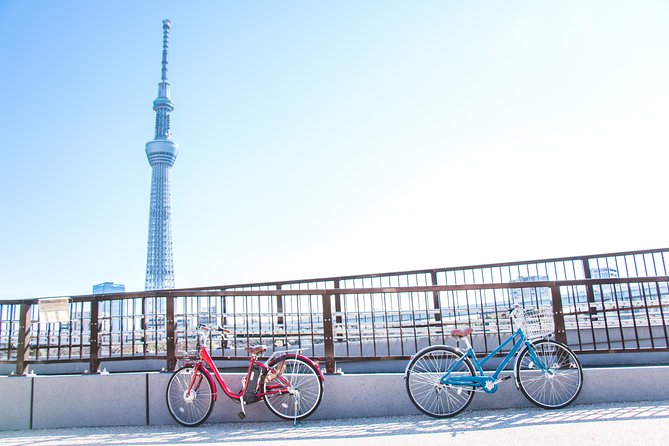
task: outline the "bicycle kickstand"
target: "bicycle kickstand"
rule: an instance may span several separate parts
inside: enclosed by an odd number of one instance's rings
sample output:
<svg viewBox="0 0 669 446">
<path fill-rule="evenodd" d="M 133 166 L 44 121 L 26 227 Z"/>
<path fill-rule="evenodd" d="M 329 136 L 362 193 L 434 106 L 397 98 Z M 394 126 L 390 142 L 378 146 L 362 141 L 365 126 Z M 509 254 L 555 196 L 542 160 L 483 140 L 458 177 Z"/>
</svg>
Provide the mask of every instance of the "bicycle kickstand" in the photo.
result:
<svg viewBox="0 0 669 446">
<path fill-rule="evenodd" d="M 245 408 L 245 401 L 243 397 L 241 398 L 240 399 L 241 410 L 238 414 L 238 415 L 240 419 L 244 419 L 246 417 Z"/>
</svg>

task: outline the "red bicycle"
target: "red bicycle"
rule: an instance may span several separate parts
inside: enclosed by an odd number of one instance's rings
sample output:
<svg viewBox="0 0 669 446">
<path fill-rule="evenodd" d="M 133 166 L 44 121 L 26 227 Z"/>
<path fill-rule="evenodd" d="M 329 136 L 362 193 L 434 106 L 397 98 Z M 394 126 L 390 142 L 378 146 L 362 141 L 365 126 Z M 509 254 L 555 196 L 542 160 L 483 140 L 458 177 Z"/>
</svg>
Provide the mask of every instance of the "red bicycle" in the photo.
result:
<svg viewBox="0 0 669 446">
<path fill-rule="evenodd" d="M 268 349 L 261 345 L 246 347 L 245 351 L 251 355 L 247 372 L 240 391 L 236 393 L 230 390 L 206 349 L 206 341 L 211 330 L 205 325 L 198 325 L 197 360 L 188 362 L 174 373 L 167 386 L 166 396 L 168 409 L 173 418 L 182 425 L 190 427 L 197 426 L 206 421 L 211 413 L 217 397 L 217 388 L 214 377 L 228 397 L 239 402 L 241 406 L 240 418 L 245 418 L 245 405 L 264 400 L 268 408 L 276 415 L 284 419 L 296 421 L 306 418 L 316 410 L 322 400 L 324 376 L 316 363 L 307 357 L 300 354 L 303 349 L 299 349 L 274 352 L 263 364 L 257 357 Z M 228 329 L 218 328 L 224 333 L 230 333 Z"/>
</svg>

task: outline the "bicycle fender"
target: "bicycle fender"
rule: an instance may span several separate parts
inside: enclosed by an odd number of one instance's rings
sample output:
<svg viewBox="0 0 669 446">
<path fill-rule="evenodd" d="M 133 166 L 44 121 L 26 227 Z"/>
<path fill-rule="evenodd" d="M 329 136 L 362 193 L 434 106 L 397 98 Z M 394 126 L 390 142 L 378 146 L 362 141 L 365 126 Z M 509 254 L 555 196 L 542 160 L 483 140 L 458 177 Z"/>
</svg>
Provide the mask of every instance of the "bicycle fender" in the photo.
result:
<svg viewBox="0 0 669 446">
<path fill-rule="evenodd" d="M 514 381 L 516 386 L 519 391 L 520 389 L 520 382 L 518 374 L 516 373 L 517 369 L 517 363 L 522 354 L 529 348 L 525 345 L 516 353 L 513 367 L 514 375 Z M 568 348 L 566 344 L 553 340 L 550 341 Z M 531 343 L 532 345 L 540 343 L 549 339 L 542 339 Z"/>
<path fill-rule="evenodd" d="M 406 379 L 408 373 L 409 365 L 411 364 L 411 360 L 415 357 L 421 354 L 430 349 L 435 348 L 443 348 L 455 351 L 463 355 L 466 353 L 459 348 L 447 345 L 430 345 L 418 351 L 412 355 L 410 359 L 407 363 L 405 367 L 404 378 Z"/>
<path fill-rule="evenodd" d="M 194 366 L 197 367 L 197 370 L 202 373 L 209 382 L 211 386 L 212 390 L 212 396 L 214 401 L 217 401 L 217 387 L 210 373 L 207 369 L 207 368 L 201 365 L 198 368 L 196 363 Z"/>
<path fill-rule="evenodd" d="M 301 359 L 309 364 L 314 367 L 318 374 L 320 380 L 323 382 L 326 380 L 319 366 L 310 358 L 303 355 L 297 354 L 287 354 L 276 358 L 268 365 L 272 365 L 282 361 L 286 359 L 297 358 Z"/>
</svg>

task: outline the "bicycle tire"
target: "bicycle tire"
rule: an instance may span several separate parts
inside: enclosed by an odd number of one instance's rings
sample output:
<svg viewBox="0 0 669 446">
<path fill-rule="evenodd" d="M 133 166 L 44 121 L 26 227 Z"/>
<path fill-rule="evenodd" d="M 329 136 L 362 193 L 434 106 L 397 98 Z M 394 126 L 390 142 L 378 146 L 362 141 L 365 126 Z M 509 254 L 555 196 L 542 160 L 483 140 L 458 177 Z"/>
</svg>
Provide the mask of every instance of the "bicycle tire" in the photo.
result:
<svg viewBox="0 0 669 446">
<path fill-rule="evenodd" d="M 583 383 L 583 374 L 580 362 L 571 349 L 565 344 L 551 340 L 543 340 L 532 343 L 532 348 L 539 359 L 549 366 L 550 372 L 539 370 L 531 357 L 529 348 L 525 348 L 519 355 L 514 368 L 517 385 L 525 397 L 534 404 L 545 409 L 558 409 L 566 407 L 574 401 L 581 391 Z"/>
<path fill-rule="evenodd" d="M 323 384 L 320 378 L 320 374 L 312 364 L 298 357 L 291 357 L 283 356 L 274 360 L 268 365 L 270 369 L 263 384 L 264 400 L 269 410 L 279 417 L 288 420 L 301 420 L 312 414 L 317 408 L 322 400 L 323 390 Z M 287 393 L 276 393 L 281 387 Z M 273 378 L 270 374 L 280 372 Z"/>
<path fill-rule="evenodd" d="M 456 349 L 448 346 L 433 346 L 423 350 L 414 356 L 407 367 L 406 379 L 406 390 L 411 401 L 422 413 L 435 418 L 446 418 L 455 416 L 464 410 L 470 403 L 474 396 L 474 388 L 470 386 L 450 386 L 441 384 L 441 378 L 463 357 L 463 353 Z M 466 358 L 450 373 L 475 376 L 475 370 L 469 358 Z"/>
<path fill-rule="evenodd" d="M 195 427 L 205 422 L 211 413 L 214 405 L 213 384 L 208 376 L 198 370 L 195 380 L 195 384 L 188 395 L 185 395 L 193 379 L 194 367 L 190 366 L 185 366 L 176 371 L 169 380 L 166 392 L 167 407 L 171 415 L 179 424 L 189 427 Z"/>
</svg>

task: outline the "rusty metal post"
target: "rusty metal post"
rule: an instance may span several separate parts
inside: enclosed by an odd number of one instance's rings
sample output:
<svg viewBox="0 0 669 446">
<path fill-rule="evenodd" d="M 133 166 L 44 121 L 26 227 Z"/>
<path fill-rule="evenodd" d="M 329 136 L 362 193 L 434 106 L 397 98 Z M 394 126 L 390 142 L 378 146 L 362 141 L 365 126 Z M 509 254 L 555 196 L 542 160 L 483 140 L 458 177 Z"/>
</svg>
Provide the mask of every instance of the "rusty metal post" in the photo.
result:
<svg viewBox="0 0 669 446">
<path fill-rule="evenodd" d="M 335 313 L 337 314 L 335 317 L 335 323 L 339 328 L 337 331 L 337 342 L 344 342 L 344 335 L 341 329 L 342 322 L 343 322 L 341 314 L 341 294 L 334 294 L 335 302 Z M 340 289 L 340 283 L 339 279 L 334 279 L 334 289 Z"/>
<path fill-rule="evenodd" d="M 589 310 L 590 316 L 594 321 L 598 318 L 592 316 L 597 315 L 597 309 L 596 309 L 593 285 L 589 284 L 586 287 L 586 293 Z M 592 279 L 591 271 L 589 265 L 589 259 L 583 257 L 582 261 L 582 265 L 585 279 Z"/>
<path fill-rule="evenodd" d="M 284 296 L 282 295 L 278 295 L 276 296 L 277 316 L 277 324 L 281 327 L 284 323 L 284 318 L 283 314 L 284 310 Z M 277 286 L 277 290 L 281 290 L 281 286 L 279 283 Z"/>
<path fill-rule="evenodd" d="M 175 330 L 174 298 L 172 295 L 166 295 L 166 338 L 167 360 L 167 371 L 173 371 L 176 367 L 176 353 Z"/>
<path fill-rule="evenodd" d="M 147 332 L 147 313 L 146 309 L 147 309 L 146 297 L 142 297 L 141 302 L 141 307 L 142 315 L 140 323 L 140 327 L 142 331 L 142 341 L 143 355 L 147 355 L 148 351 Z"/>
<path fill-rule="evenodd" d="M 99 321 L 99 303 L 96 297 L 91 303 L 90 328 L 90 339 L 89 370 L 91 374 L 97 373 L 100 364 L 99 353 L 100 346 L 99 341 L 99 330 L 100 326 Z"/>
<path fill-rule="evenodd" d="M 29 363 L 31 322 L 30 314 L 32 305 L 28 303 L 22 303 L 20 306 L 18 342 L 16 355 L 16 375 L 21 375 L 25 374 Z"/>
<path fill-rule="evenodd" d="M 435 321 L 440 322 L 442 318 L 440 300 L 440 295 L 439 291 L 433 291 L 433 303 L 435 311 Z M 431 277 L 431 281 L 433 286 L 438 286 L 437 279 L 437 275 L 435 270 L 430 273 Z"/>
<path fill-rule="evenodd" d="M 326 373 L 333 374 L 336 372 L 335 357 L 335 353 L 333 335 L 332 313 L 331 302 L 331 295 L 326 293 L 322 295 L 323 315 L 324 337 L 325 363 L 326 363 Z"/>
<path fill-rule="evenodd" d="M 559 286 L 555 284 L 550 287 L 551 292 L 553 311 L 555 334 L 555 338 L 558 342 L 567 343 L 566 329 L 565 325 L 563 308 L 561 295 Z"/>
</svg>

